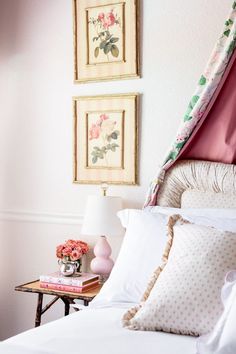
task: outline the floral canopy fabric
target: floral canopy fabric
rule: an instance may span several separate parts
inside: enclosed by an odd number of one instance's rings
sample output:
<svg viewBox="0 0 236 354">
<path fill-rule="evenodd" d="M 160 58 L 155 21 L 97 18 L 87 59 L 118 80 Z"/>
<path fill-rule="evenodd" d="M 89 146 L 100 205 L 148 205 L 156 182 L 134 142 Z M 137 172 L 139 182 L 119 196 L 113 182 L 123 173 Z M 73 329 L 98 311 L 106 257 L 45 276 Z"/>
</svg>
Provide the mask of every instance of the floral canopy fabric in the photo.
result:
<svg viewBox="0 0 236 354">
<path fill-rule="evenodd" d="M 144 207 L 158 205 L 158 190 L 165 177 L 165 172 L 178 160 L 188 158 L 230 163 L 236 163 L 236 49 L 236 1 L 234 1 L 230 15 L 226 21 L 223 32 L 218 40 L 204 72 L 200 78 L 195 92 L 190 101 L 186 112 L 183 117 L 175 139 L 156 178 L 152 181 L 150 186 Z"/>
</svg>

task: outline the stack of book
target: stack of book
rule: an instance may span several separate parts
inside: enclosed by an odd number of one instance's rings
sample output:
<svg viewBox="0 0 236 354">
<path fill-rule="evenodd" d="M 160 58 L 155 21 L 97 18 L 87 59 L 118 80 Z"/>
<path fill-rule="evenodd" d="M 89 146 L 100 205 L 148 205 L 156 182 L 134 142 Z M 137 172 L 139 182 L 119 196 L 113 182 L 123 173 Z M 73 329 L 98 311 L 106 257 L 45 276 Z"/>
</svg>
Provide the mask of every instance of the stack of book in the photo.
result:
<svg viewBox="0 0 236 354">
<path fill-rule="evenodd" d="M 99 284 L 99 275 L 88 273 L 76 273 L 69 277 L 62 276 L 59 271 L 48 275 L 40 275 L 40 287 L 53 290 L 59 290 L 64 292 L 68 292 L 81 293 L 86 292 L 98 286 Z"/>
</svg>

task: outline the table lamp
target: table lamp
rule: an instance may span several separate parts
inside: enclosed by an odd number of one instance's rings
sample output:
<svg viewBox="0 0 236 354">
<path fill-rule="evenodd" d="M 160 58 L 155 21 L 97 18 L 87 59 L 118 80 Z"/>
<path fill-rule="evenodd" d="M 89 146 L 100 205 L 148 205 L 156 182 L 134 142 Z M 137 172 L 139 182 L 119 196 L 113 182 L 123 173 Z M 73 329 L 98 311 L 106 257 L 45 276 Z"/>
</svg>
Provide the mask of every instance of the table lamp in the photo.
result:
<svg viewBox="0 0 236 354">
<path fill-rule="evenodd" d="M 106 236 L 113 236 L 118 235 L 122 233 L 123 229 L 119 220 L 118 216 L 116 215 L 118 211 L 122 209 L 122 200 L 120 197 L 110 196 L 102 195 L 104 196 L 94 195 L 88 196 L 86 207 L 84 219 L 81 232 L 86 235 L 100 235 L 99 239 L 94 248 L 94 252 L 95 258 L 91 262 L 91 270 L 95 273 L 101 275 L 102 278 L 106 278 L 110 273 L 114 264 L 113 260 L 110 257 L 112 251 L 111 247 L 108 242 Z"/>
</svg>

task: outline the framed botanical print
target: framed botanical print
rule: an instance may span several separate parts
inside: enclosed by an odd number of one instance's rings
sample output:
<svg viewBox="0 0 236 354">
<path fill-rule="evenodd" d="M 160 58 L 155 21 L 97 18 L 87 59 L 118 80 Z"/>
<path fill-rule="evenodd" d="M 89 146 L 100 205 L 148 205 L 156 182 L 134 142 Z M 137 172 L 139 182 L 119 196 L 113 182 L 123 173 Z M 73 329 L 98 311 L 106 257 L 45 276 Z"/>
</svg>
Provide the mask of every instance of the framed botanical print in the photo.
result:
<svg viewBox="0 0 236 354">
<path fill-rule="evenodd" d="M 137 184 L 137 147 L 138 143 L 137 128 L 138 100 L 138 93 L 130 94 L 73 97 L 74 121 L 74 182 L 83 183 L 97 183 L 122 184 L 133 185 Z"/>
<path fill-rule="evenodd" d="M 74 77 L 75 83 L 82 83 L 92 81 L 108 80 L 139 77 L 139 33 L 138 26 L 139 22 L 138 17 L 138 0 L 73 0 L 74 10 L 74 55 L 75 61 Z"/>
</svg>

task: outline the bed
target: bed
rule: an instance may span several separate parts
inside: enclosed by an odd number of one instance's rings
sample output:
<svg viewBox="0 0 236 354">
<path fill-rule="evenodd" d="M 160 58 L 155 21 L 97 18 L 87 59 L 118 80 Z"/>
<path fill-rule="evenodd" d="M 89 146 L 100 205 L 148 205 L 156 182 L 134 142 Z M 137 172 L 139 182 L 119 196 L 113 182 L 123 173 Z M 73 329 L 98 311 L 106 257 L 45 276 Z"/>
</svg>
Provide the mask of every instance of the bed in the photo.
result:
<svg viewBox="0 0 236 354">
<path fill-rule="evenodd" d="M 133 352 L 140 354 L 147 352 L 151 354 L 180 354 L 185 353 L 196 354 L 196 337 L 185 335 L 180 335 L 155 331 L 133 331 L 123 327 L 121 319 L 128 308 L 137 305 L 138 293 L 136 299 L 122 301 L 114 297 L 113 301 L 104 304 L 95 301 L 95 305 L 77 312 L 58 320 L 20 334 L 8 339 L 0 344 L 0 353 L 11 354 L 67 353 L 85 353 L 90 354 L 95 353 L 112 354 L 129 354 Z M 209 212 L 213 207 L 217 216 L 216 208 L 221 208 L 221 221 L 224 217 L 222 210 L 232 208 L 231 219 L 236 219 L 236 166 L 202 161 L 180 161 L 168 173 L 160 191 L 159 204 L 165 210 L 173 214 L 176 208 L 184 208 L 186 214 L 190 208 L 202 211 L 202 219 L 205 223 L 209 222 L 204 207 Z M 115 282 L 122 272 L 122 268 L 125 259 L 118 259 L 119 268 L 116 273 L 116 279 L 110 282 L 110 288 L 117 286 Z M 159 213 L 158 208 L 153 207 L 146 212 L 145 217 L 149 217 L 148 213 Z M 135 286 L 135 291 L 140 292 L 143 284 L 136 281 Z M 138 256 L 138 246 L 132 245 L 137 248 L 137 258 Z M 129 291 L 124 287 L 124 291 Z"/>
</svg>

